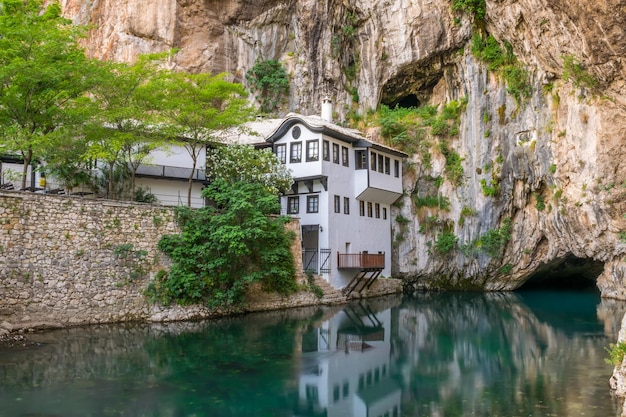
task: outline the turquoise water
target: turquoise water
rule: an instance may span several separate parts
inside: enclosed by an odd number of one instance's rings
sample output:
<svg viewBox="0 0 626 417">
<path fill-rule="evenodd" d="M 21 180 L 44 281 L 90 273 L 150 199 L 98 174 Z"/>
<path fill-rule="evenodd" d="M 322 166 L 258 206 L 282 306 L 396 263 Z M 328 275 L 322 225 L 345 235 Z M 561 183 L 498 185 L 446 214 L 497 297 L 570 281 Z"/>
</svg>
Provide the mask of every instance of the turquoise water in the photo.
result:
<svg viewBox="0 0 626 417">
<path fill-rule="evenodd" d="M 411 297 L 388 297 L 332 308 L 306 308 L 202 322 L 147 325 L 109 325 L 68 329 L 30 335 L 30 341 L 39 345 L 20 349 L 0 350 L 0 417 L 93 417 L 312 416 L 342 417 L 447 416 L 588 416 L 607 417 L 620 415 L 619 403 L 611 396 L 608 381 L 613 368 L 605 363 L 606 347 L 616 339 L 625 304 L 600 299 L 595 292 L 541 292 L 506 294 L 422 294 Z"/>
</svg>

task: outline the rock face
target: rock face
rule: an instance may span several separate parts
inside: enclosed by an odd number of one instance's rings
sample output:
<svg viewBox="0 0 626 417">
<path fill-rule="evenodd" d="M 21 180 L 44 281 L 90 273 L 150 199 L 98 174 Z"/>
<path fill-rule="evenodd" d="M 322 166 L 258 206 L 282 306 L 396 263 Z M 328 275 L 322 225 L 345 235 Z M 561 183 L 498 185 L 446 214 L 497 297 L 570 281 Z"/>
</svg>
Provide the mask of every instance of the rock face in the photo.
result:
<svg viewBox="0 0 626 417">
<path fill-rule="evenodd" d="M 580 0 L 486 0 L 486 17 L 482 22 L 469 13 L 452 10 L 452 2 L 444 0 L 220 0 L 164 2 L 131 0 L 62 0 L 65 13 L 77 22 L 95 25 L 85 47 L 94 57 L 130 61 L 140 53 L 179 48 L 171 67 L 187 71 L 231 72 L 235 81 L 245 82 L 245 74 L 257 59 L 279 59 L 288 70 L 291 82 L 290 98 L 281 110 L 317 114 L 321 96 L 333 96 L 338 119 L 357 114 L 367 120 L 367 111 L 382 103 L 428 104 L 441 107 L 451 100 L 463 101 L 458 134 L 447 140 L 447 148 L 461 157 L 462 180 L 457 183 L 447 180 L 433 188 L 431 178 L 446 177 L 446 158 L 436 139 L 426 143 L 426 153 L 412 155 L 405 171 L 405 195 L 394 214 L 409 220 L 396 225 L 395 271 L 412 287 L 515 289 L 527 281 L 565 274 L 596 280 L 604 297 L 626 299 L 626 216 L 626 84 L 626 24 L 626 6 L 618 0 L 591 2 Z M 472 34 L 489 34 L 503 44 L 508 41 L 519 65 L 529 71 L 531 95 L 519 101 L 508 92 L 504 78 L 471 55 Z M 432 192 L 450 201 L 447 208 L 417 207 L 413 197 Z M 444 254 L 432 249 L 444 233 L 456 236 L 456 246 Z M 366 132 L 375 139 L 376 128 Z M 580 82 L 584 75 L 594 83 Z"/>
</svg>

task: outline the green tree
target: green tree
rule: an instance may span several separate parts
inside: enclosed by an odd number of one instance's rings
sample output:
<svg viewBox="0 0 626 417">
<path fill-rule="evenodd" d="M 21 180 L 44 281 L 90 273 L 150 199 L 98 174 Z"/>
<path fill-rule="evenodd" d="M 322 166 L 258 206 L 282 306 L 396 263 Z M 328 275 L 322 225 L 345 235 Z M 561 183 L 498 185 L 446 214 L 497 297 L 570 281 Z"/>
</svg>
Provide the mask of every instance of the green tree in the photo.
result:
<svg viewBox="0 0 626 417">
<path fill-rule="evenodd" d="M 164 117 L 160 126 L 161 134 L 168 138 L 179 142 L 187 151 L 191 157 L 193 166 L 188 179 L 188 205 L 191 206 L 191 196 L 194 173 L 198 164 L 200 156 L 208 145 L 219 142 L 229 129 L 250 120 L 254 113 L 254 109 L 249 104 L 246 91 L 241 84 L 233 83 L 226 80 L 228 74 L 224 73 L 216 75 L 206 74 L 167 73 L 162 77 L 154 80 L 152 90 L 158 102 L 157 109 Z"/>
<path fill-rule="evenodd" d="M 273 60 L 257 60 L 255 64 L 246 74 L 246 78 L 250 85 L 252 91 L 257 93 L 256 98 L 260 102 L 262 111 L 269 113 L 275 110 L 280 103 L 285 99 L 289 92 L 289 77 L 279 61 Z"/>
<path fill-rule="evenodd" d="M 43 146 L 43 158 L 45 161 L 45 174 L 51 175 L 60 180 L 63 187 L 68 191 L 82 184 L 88 184 L 92 182 L 92 177 L 90 173 L 92 166 L 91 162 L 85 160 L 84 156 L 88 149 L 88 144 L 84 135 L 76 134 L 77 132 L 73 129 L 62 128 L 56 131 Z"/>
<path fill-rule="evenodd" d="M 296 290 L 294 258 L 290 249 L 293 236 L 283 228 L 289 217 L 275 215 L 281 210 L 278 200 L 263 184 L 238 181 L 233 183 L 218 178 L 203 191 L 203 195 L 212 201 L 212 205 L 199 209 L 180 208 L 179 217 L 182 234 L 162 236 L 158 247 L 173 260 L 167 276 L 162 276 L 150 289 L 154 298 L 164 303 L 176 302 L 180 304 L 203 303 L 212 307 L 241 305 L 251 283 L 260 282 L 265 290 L 287 294 Z"/>
<path fill-rule="evenodd" d="M 0 137 L 0 151 L 22 155 L 24 169 L 22 177 L 22 188 L 26 187 L 27 170 L 31 162 L 40 159 L 43 147 L 49 140 L 52 133 L 61 126 L 68 126 L 73 120 L 70 116 L 75 98 L 81 97 L 89 87 L 92 80 L 89 76 L 95 63 L 87 59 L 77 42 L 84 32 L 83 28 L 72 25 L 71 21 L 61 17 L 61 9 L 57 1 L 43 8 L 41 0 L 5 0 L 0 3 Z"/>
<path fill-rule="evenodd" d="M 219 146 L 208 151 L 207 156 L 207 169 L 213 179 L 221 179 L 231 183 L 242 182 L 254 182 L 263 184 L 269 192 L 276 194 L 285 192 L 292 186 L 293 180 L 290 171 L 280 162 L 275 154 L 269 149 L 258 150 L 248 145 L 228 145 Z"/>
<path fill-rule="evenodd" d="M 106 162 L 108 169 L 108 198 L 119 198 L 114 191 L 114 171 L 116 164 L 123 164 L 130 174 L 130 189 L 131 199 L 135 194 L 135 175 L 138 168 L 151 152 L 163 143 L 157 140 L 154 127 L 158 120 L 153 110 L 156 106 L 153 89 L 158 86 L 151 81 L 159 75 L 158 62 L 164 55 L 143 55 L 133 64 L 105 62 L 96 76 L 98 82 L 92 90 L 92 107 L 90 123 L 86 127 L 86 134 L 90 145 L 85 155 L 88 159 L 96 159 Z"/>
</svg>

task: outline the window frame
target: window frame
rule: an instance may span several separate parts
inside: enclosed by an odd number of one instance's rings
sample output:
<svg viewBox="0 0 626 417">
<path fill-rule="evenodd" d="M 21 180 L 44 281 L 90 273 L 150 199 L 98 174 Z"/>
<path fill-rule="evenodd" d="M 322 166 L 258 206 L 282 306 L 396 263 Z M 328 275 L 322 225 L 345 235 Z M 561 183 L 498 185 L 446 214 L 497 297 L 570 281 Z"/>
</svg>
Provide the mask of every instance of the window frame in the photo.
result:
<svg viewBox="0 0 626 417">
<path fill-rule="evenodd" d="M 385 174 L 390 175 L 391 164 L 390 160 L 391 161 L 389 157 L 385 157 L 385 161 L 384 159 L 385 164 L 384 168 Z"/>
<path fill-rule="evenodd" d="M 324 161 L 330 161 L 330 145 L 328 140 L 323 140 L 322 145 L 322 157 Z"/>
<path fill-rule="evenodd" d="M 333 143 L 332 146 L 332 162 L 336 164 L 339 164 L 339 145 L 335 143 Z"/>
<path fill-rule="evenodd" d="M 319 161 L 319 140 L 315 139 L 316 140 L 307 140 L 306 143 L 306 161 L 309 162 L 315 161 Z M 316 146 L 311 146 L 314 145 Z"/>
<path fill-rule="evenodd" d="M 371 152 L 370 159 L 371 157 L 370 164 L 370 169 L 372 172 L 376 172 L 377 170 L 377 155 L 375 152 Z"/>
<path fill-rule="evenodd" d="M 342 165 L 346 167 L 349 167 L 349 151 L 347 147 L 343 146 L 341 148 L 341 157 Z"/>
<path fill-rule="evenodd" d="M 399 178 L 400 172 L 400 164 L 398 160 L 396 159 L 394 159 L 394 177 Z"/>
<path fill-rule="evenodd" d="M 380 204 L 375 202 L 374 209 L 375 218 L 380 218 Z"/>
<path fill-rule="evenodd" d="M 287 161 L 286 154 L 286 148 L 287 148 L 286 144 L 276 144 L 275 147 L 274 152 L 278 159 L 281 164 L 286 164 L 286 159 Z M 280 153 L 279 150 L 283 150 Z M 282 153 L 282 158 L 281 156 Z"/>
<path fill-rule="evenodd" d="M 340 213 L 341 211 L 341 203 L 340 196 L 338 195 L 334 195 L 334 213 Z"/>
<path fill-rule="evenodd" d="M 311 195 L 307 196 L 307 205 L 306 212 L 309 213 L 318 213 L 319 211 L 319 195 Z"/>
<path fill-rule="evenodd" d="M 367 202 L 367 217 L 373 218 L 373 206 L 372 202 Z"/>
<path fill-rule="evenodd" d="M 299 196 L 288 196 L 287 199 L 287 214 L 299 214 Z M 295 202 L 295 205 L 291 203 Z M 295 209 L 293 208 L 291 207 L 295 207 Z"/>
<path fill-rule="evenodd" d="M 365 202 L 363 200 L 359 200 L 359 215 L 362 217 L 366 216 L 365 215 Z"/>
<path fill-rule="evenodd" d="M 360 170 L 367 169 L 368 165 L 367 152 L 366 150 L 356 150 L 355 153 L 355 168 L 356 170 Z"/>
<path fill-rule="evenodd" d="M 290 163 L 298 163 L 302 162 L 302 142 L 298 141 L 300 142 L 292 142 L 290 145 Z M 294 157 L 294 150 L 298 149 L 297 154 L 297 158 Z"/>
<path fill-rule="evenodd" d="M 347 215 L 351 214 L 350 213 L 350 201 L 349 197 L 345 197 L 343 198 L 344 208 L 343 213 Z"/>
</svg>

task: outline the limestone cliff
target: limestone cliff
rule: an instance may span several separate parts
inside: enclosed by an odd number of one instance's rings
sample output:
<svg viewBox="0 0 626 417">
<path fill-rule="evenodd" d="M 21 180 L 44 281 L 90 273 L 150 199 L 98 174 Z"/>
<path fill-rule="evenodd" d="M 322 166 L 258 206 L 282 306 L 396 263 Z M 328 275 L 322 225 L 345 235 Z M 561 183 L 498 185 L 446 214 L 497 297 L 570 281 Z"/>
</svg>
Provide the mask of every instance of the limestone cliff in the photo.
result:
<svg viewBox="0 0 626 417">
<path fill-rule="evenodd" d="M 89 53 L 100 58 L 131 61 L 137 54 L 179 48 L 171 67 L 187 71 L 228 71 L 240 82 L 257 59 L 280 59 L 292 78 L 290 97 L 282 110 L 317 114 L 322 95 L 333 96 L 338 120 L 357 113 L 363 117 L 380 103 L 395 104 L 409 98 L 415 103 L 442 106 L 452 100 L 464 101 L 457 135 L 447 142 L 448 150 L 462 157 L 462 178 L 457 182 L 446 180 L 433 185 L 432 179 L 446 176 L 446 157 L 435 140 L 427 143 L 428 162 L 422 152 L 411 156 L 405 175 L 405 196 L 393 214 L 409 221 L 395 223 L 395 271 L 416 287 L 451 287 L 496 289 L 514 289 L 538 273 L 573 273 L 596 280 L 604 297 L 626 299 L 626 144 L 626 70 L 623 58 L 626 54 L 626 5 L 618 0 L 605 0 L 591 3 L 583 0 L 487 0 L 485 20 L 453 9 L 449 0 L 220 0 L 159 2 L 152 0 L 62 0 L 65 13 L 77 22 L 95 25 L 86 44 Z M 530 96 L 519 100 L 507 91 L 505 80 L 470 53 L 473 33 L 489 34 L 503 44 L 508 42 L 520 65 L 529 72 Z M 434 193 L 449 202 L 446 208 L 417 207 L 412 198 Z M 594 83 L 581 83 L 574 77 L 563 77 L 568 56 Z M 444 231 L 457 239 L 455 249 L 441 254 L 432 248 Z M 367 131 L 375 139 L 376 128 Z M 487 250 L 488 237 L 495 240 Z"/>
</svg>

